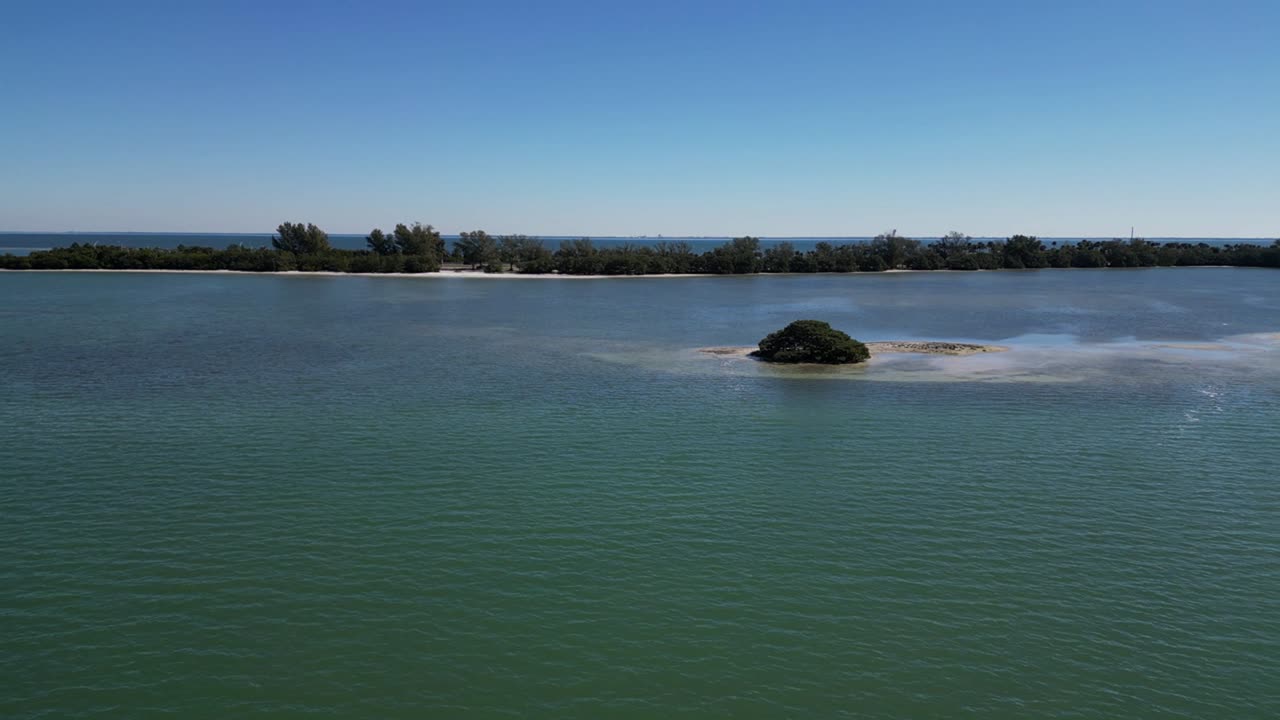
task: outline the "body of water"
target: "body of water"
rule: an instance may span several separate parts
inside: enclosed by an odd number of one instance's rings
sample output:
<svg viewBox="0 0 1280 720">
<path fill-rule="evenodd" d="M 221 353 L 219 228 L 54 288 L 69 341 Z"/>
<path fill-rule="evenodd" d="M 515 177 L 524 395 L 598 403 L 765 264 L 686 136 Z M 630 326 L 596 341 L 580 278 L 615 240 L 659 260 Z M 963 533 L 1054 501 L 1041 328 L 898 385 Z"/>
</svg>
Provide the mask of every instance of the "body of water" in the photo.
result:
<svg viewBox="0 0 1280 720">
<path fill-rule="evenodd" d="M 1280 716 L 1280 321 L 1280 273 L 1257 269 L 1162 269 L 569 280 L 0 272 L 0 717 L 319 716 L 397 718 L 853 717 L 1258 718 Z M 823 319 L 863 340 L 934 339 L 1004 344 L 1011 352 L 962 358 L 887 355 L 855 369 L 783 369 L 696 352 L 703 345 L 748 345 L 797 318 Z"/>
</svg>

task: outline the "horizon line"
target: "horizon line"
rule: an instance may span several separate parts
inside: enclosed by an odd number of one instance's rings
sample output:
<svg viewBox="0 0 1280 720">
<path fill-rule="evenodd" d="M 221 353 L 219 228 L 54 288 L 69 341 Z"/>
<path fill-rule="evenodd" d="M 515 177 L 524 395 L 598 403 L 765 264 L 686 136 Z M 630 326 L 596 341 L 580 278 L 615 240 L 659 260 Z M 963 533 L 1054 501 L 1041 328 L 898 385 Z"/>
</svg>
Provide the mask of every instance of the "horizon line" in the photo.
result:
<svg viewBox="0 0 1280 720">
<path fill-rule="evenodd" d="M 0 236 L 9 235 L 127 235 L 150 236 L 233 236 L 252 237 L 271 236 L 276 234 L 276 230 L 251 232 L 189 231 L 76 230 L 50 231 L 46 230 L 0 230 Z M 574 234 L 498 233 L 488 233 L 496 238 L 507 234 L 519 234 L 535 238 L 599 239 L 694 240 L 730 240 L 744 235 L 680 235 L 664 234 L 654 235 Z M 758 239 L 777 240 L 816 240 L 873 239 L 882 233 L 860 235 L 747 235 Z M 1236 239 L 1245 240 L 1268 240 L 1276 238 L 1280 235 L 1235 236 L 1133 235 L 1134 239 L 1152 240 L 1156 239 L 1179 240 L 1207 239 L 1222 240 Z M 1102 235 L 1073 234 L 1069 235 L 1030 235 L 1044 239 L 1127 239 L 1122 235 Z M 974 239 L 1001 239 L 1025 232 L 995 235 L 968 235 Z M 919 234 L 901 233 L 902 238 L 941 238 L 946 234 Z M 330 236 L 366 237 L 368 232 L 327 232 Z M 445 237 L 457 237 L 459 233 L 440 233 Z"/>
</svg>

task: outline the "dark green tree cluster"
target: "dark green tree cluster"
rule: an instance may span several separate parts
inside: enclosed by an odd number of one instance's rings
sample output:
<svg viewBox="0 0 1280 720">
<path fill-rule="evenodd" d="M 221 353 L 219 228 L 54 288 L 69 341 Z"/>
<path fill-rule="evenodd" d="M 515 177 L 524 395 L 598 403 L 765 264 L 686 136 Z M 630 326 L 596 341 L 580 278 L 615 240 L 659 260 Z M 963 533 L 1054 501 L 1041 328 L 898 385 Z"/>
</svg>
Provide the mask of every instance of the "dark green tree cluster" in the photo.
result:
<svg viewBox="0 0 1280 720">
<path fill-rule="evenodd" d="M 19 269 L 226 270 L 253 272 L 295 271 L 312 272 L 419 273 L 439 271 L 443 250 L 443 239 L 429 226 L 399 224 L 391 237 L 376 229 L 367 236 L 368 250 L 345 250 L 332 247 L 326 233 L 315 225 L 285 222 L 280 225 L 271 240 L 271 248 L 253 248 L 233 244 L 222 250 L 209 247 L 179 246 L 173 249 L 135 248 L 76 243 L 68 247 L 34 252 L 26 256 L 0 255 L 0 269 Z"/>
<path fill-rule="evenodd" d="M 754 357 L 773 362 L 786 363 L 850 364 L 869 360 L 870 354 L 867 346 L 843 332 L 835 329 L 825 322 L 816 320 L 797 320 L 780 330 L 770 334 L 759 342 L 759 349 L 751 353 Z"/>
<path fill-rule="evenodd" d="M 459 240 L 454 243 L 454 260 L 458 260 L 474 269 L 485 269 L 489 271 L 501 271 L 501 259 L 499 253 L 497 239 L 481 230 L 460 233 Z"/>
<path fill-rule="evenodd" d="M 274 249 L 262 248 L 249 248 L 239 245 L 232 245 L 223 250 L 206 247 L 179 246 L 173 249 L 131 248 L 116 246 L 74 243 L 66 247 L 32 253 L 26 256 L 0 255 L 0 268 L 49 270 L 82 269 L 146 270 L 153 269 L 184 270 L 230 270 L 252 272 L 267 272 L 291 269 L 288 256 Z"/>
<path fill-rule="evenodd" d="M 749 274 L 761 271 L 762 259 L 759 238 L 747 236 L 733 239 L 729 242 L 702 255 L 703 272 L 718 274 Z"/>
<path fill-rule="evenodd" d="M 378 228 L 373 229 L 366 238 L 367 251 L 354 253 L 349 261 L 353 272 L 402 272 L 417 273 L 438 271 L 445 258 L 445 243 L 440 233 L 431 226 L 415 222 L 411 227 L 399 222 L 394 228 L 392 234 L 388 235 Z"/>
<path fill-rule="evenodd" d="M 1212 246 L 1205 243 L 1154 243 L 1143 240 L 1080 241 L 1047 246 L 1035 236 L 1015 235 L 1005 240 L 980 242 L 956 231 L 934 242 L 924 243 L 889 231 L 868 242 L 841 244 L 818 242 L 812 250 L 800 251 L 787 241 L 762 250 L 757 238 L 743 237 L 697 255 L 686 242 L 665 242 L 652 246 L 625 245 L 599 248 L 587 238 L 563 242 L 554 255 L 555 271 L 566 275 L 640 275 L 664 273 L 686 274 L 819 273 L 877 272 L 892 269 L 925 270 L 986 270 L 1061 267 L 1137 267 L 1189 265 L 1226 265 L 1280 267 L 1280 253 L 1275 245 L 1269 247 L 1247 244 Z"/>
<path fill-rule="evenodd" d="M 278 226 L 276 235 L 272 236 L 272 245 L 277 250 L 298 255 L 315 255 L 325 253 L 332 249 L 330 245 L 327 233 L 313 224 L 308 224 L 285 222 Z"/>
<path fill-rule="evenodd" d="M 498 258 L 508 271 L 518 271 L 524 273 L 536 273 L 540 274 L 553 273 L 555 269 L 554 255 L 540 239 L 523 235 L 507 235 L 498 237 Z"/>
<path fill-rule="evenodd" d="M 690 244 L 686 242 L 660 242 L 653 246 L 643 246 L 629 243 L 613 247 L 598 248 L 589 238 L 562 241 L 552 258 L 555 271 L 562 274 L 577 275 L 624 275 L 687 274 L 701 272 L 700 256 L 694 253 Z"/>
<path fill-rule="evenodd" d="M 440 234 L 430 226 L 397 224 L 390 236 L 377 228 L 373 229 L 366 238 L 366 250 L 345 250 L 333 248 L 329 243 L 327 233 L 312 224 L 290 223 L 281 223 L 272 239 L 272 246 L 280 253 L 279 270 L 375 273 L 420 273 L 438 271 L 442 260 L 444 244 Z"/>
<path fill-rule="evenodd" d="M 695 253 L 689 243 L 681 241 L 661 241 L 652 246 L 627 243 L 619 246 L 597 247 L 590 238 L 562 241 L 553 258 L 556 273 L 573 275 L 634 275 L 707 273 L 728 274 L 743 274 L 760 272 L 762 268 L 762 255 L 757 237 L 737 238 L 722 246 L 701 254 Z"/>
</svg>

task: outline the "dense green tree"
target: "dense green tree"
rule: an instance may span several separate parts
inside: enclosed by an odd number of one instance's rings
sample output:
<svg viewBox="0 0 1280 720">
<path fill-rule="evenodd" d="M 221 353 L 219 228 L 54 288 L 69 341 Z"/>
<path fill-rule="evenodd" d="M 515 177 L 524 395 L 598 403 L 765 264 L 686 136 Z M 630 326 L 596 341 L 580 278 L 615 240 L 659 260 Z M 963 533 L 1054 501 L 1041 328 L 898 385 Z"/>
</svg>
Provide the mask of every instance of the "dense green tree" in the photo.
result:
<svg viewBox="0 0 1280 720">
<path fill-rule="evenodd" d="M 524 236 L 520 235 L 506 235 L 497 237 L 498 250 L 498 254 L 500 261 L 508 266 L 507 269 L 511 271 L 515 271 L 519 256 L 520 246 Z"/>
<path fill-rule="evenodd" d="M 987 248 L 974 242 L 972 236 L 952 230 L 929 247 L 941 257 L 941 267 L 953 270 L 968 270 L 993 269 L 999 266 L 991 256 Z"/>
<path fill-rule="evenodd" d="M 418 273 L 435 272 L 439 270 L 439 264 L 433 251 L 428 253 L 420 255 L 404 255 L 403 268 L 403 272 L 408 273 Z"/>
<path fill-rule="evenodd" d="M 1269 267 L 1280 267 L 1280 239 L 1277 239 L 1272 245 L 1264 256 L 1263 265 Z"/>
<path fill-rule="evenodd" d="M 832 328 L 828 323 L 816 320 L 799 320 L 793 322 L 781 330 L 770 334 L 760 341 L 758 350 L 752 353 L 756 357 L 774 362 L 795 363 L 847 364 L 869 360 L 870 354 L 866 346 L 843 332 Z"/>
<path fill-rule="evenodd" d="M 660 241 L 653 247 L 652 271 L 657 273 L 674 274 L 683 274 L 696 272 L 698 267 L 699 259 L 688 242 L 680 241 Z"/>
<path fill-rule="evenodd" d="M 519 271 L 523 273 L 545 274 L 555 272 L 554 256 L 540 238 L 520 236 L 524 238 L 519 243 L 517 251 L 517 260 Z"/>
<path fill-rule="evenodd" d="M 972 237 L 957 231 L 950 231 L 931 245 L 932 249 L 945 261 L 955 257 L 960 257 L 973 252 Z"/>
<path fill-rule="evenodd" d="M 1012 269 L 1035 268 L 1048 267 L 1048 262 L 1043 244 L 1036 236 L 1014 235 L 1004 242 L 1003 249 L 1004 267 Z"/>
<path fill-rule="evenodd" d="M 374 228 L 366 238 L 366 243 L 370 251 L 378 255 L 386 256 L 394 254 L 398 252 L 399 248 L 394 237 L 388 237 L 380 228 Z"/>
<path fill-rule="evenodd" d="M 865 272 L 881 272 L 892 268 L 888 264 L 883 255 L 879 253 L 866 253 L 856 257 L 858 262 L 855 270 Z"/>
<path fill-rule="evenodd" d="M 1077 249 L 1074 243 L 1065 243 L 1059 247 L 1055 242 L 1053 246 L 1046 251 L 1046 257 L 1049 267 L 1058 268 L 1066 268 L 1071 267 Z"/>
<path fill-rule="evenodd" d="M 650 266 L 655 257 L 651 248 L 637 246 L 630 243 L 625 243 L 620 246 L 601 249 L 600 254 L 602 273 L 610 275 L 643 275 L 650 273 Z"/>
<path fill-rule="evenodd" d="M 1107 267 L 1148 267 L 1157 264 L 1159 254 L 1156 247 L 1144 239 L 1132 239 L 1127 241 L 1119 239 L 1115 239 L 1101 243 L 1099 249 L 1105 259 Z"/>
<path fill-rule="evenodd" d="M 974 271 L 984 269 L 980 257 L 975 253 L 964 253 L 966 254 L 957 255 L 950 257 L 946 260 L 946 266 L 948 270 Z"/>
<path fill-rule="evenodd" d="M 492 268 L 500 263 L 498 248 L 495 239 L 483 230 L 477 230 L 461 233 L 455 246 L 464 263 L 470 265 L 473 269 L 481 267 Z"/>
<path fill-rule="evenodd" d="M 322 253 L 331 249 L 327 233 L 313 224 L 308 224 L 284 222 L 278 226 L 276 234 L 272 238 L 272 244 L 275 249 L 300 255 L 306 255 Z"/>
<path fill-rule="evenodd" d="M 514 271 L 518 268 L 526 272 L 549 272 L 554 268 L 550 266 L 551 254 L 540 239 L 518 234 L 501 236 L 497 239 L 498 255 L 500 261 L 508 266 L 508 270 Z M 524 270 L 526 265 L 537 265 L 539 269 Z"/>
<path fill-rule="evenodd" d="M 907 257 L 906 264 L 907 268 L 913 270 L 936 270 L 945 268 L 945 262 L 940 254 L 931 248 L 927 247 L 922 247 L 914 254 Z"/>
<path fill-rule="evenodd" d="M 813 272 L 831 272 L 835 271 L 836 257 L 836 248 L 832 243 L 825 241 L 819 241 L 815 246 L 813 250 L 808 253 L 812 260 Z"/>
<path fill-rule="evenodd" d="M 899 236 L 896 229 L 877 236 L 872 240 L 870 249 L 873 254 L 879 256 L 883 261 L 884 269 L 897 269 L 905 267 L 907 261 L 910 257 L 918 252 L 921 245 L 918 240 Z"/>
<path fill-rule="evenodd" d="M 387 256 L 381 255 L 371 251 L 367 251 L 354 254 L 349 263 L 349 271 L 353 273 L 377 273 L 382 272 L 382 260 Z"/>
<path fill-rule="evenodd" d="M 1107 261 L 1098 243 L 1086 240 L 1076 243 L 1071 253 L 1071 267 L 1082 268 L 1101 268 L 1107 266 Z"/>
<path fill-rule="evenodd" d="M 416 222 L 411 227 L 401 223 L 396 225 L 393 233 L 395 243 L 400 252 L 406 255 L 421 256 L 433 256 L 437 265 L 444 260 L 444 242 L 441 234 L 430 225 L 426 225 Z"/>
<path fill-rule="evenodd" d="M 797 253 L 793 244 L 789 242 L 782 242 L 774 246 L 766 249 L 763 254 L 761 268 L 764 273 L 786 273 L 792 271 L 792 266 L 796 259 Z"/>
<path fill-rule="evenodd" d="M 761 256 L 759 239 L 750 235 L 733 239 L 729 242 L 711 251 L 704 259 L 704 268 L 706 272 L 718 274 L 748 274 L 760 272 Z"/>
<path fill-rule="evenodd" d="M 555 254 L 556 270 L 562 274 L 581 275 L 599 274 L 603 266 L 598 250 L 590 238 L 582 238 L 573 240 L 563 240 Z"/>
</svg>

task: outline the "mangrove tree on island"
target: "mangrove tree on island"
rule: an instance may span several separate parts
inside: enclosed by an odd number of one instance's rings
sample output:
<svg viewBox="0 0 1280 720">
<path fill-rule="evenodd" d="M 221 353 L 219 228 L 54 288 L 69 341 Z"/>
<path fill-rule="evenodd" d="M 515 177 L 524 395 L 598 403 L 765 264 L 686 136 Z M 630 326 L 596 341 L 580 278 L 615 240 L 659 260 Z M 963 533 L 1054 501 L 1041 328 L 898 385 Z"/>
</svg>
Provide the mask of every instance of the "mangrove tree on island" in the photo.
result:
<svg viewBox="0 0 1280 720">
<path fill-rule="evenodd" d="M 759 349 L 753 352 L 752 356 L 772 362 L 787 363 L 850 364 L 869 360 L 870 353 L 867 347 L 844 332 L 834 329 L 826 322 L 815 320 L 797 320 L 780 330 L 770 334 L 759 342 Z"/>
</svg>

